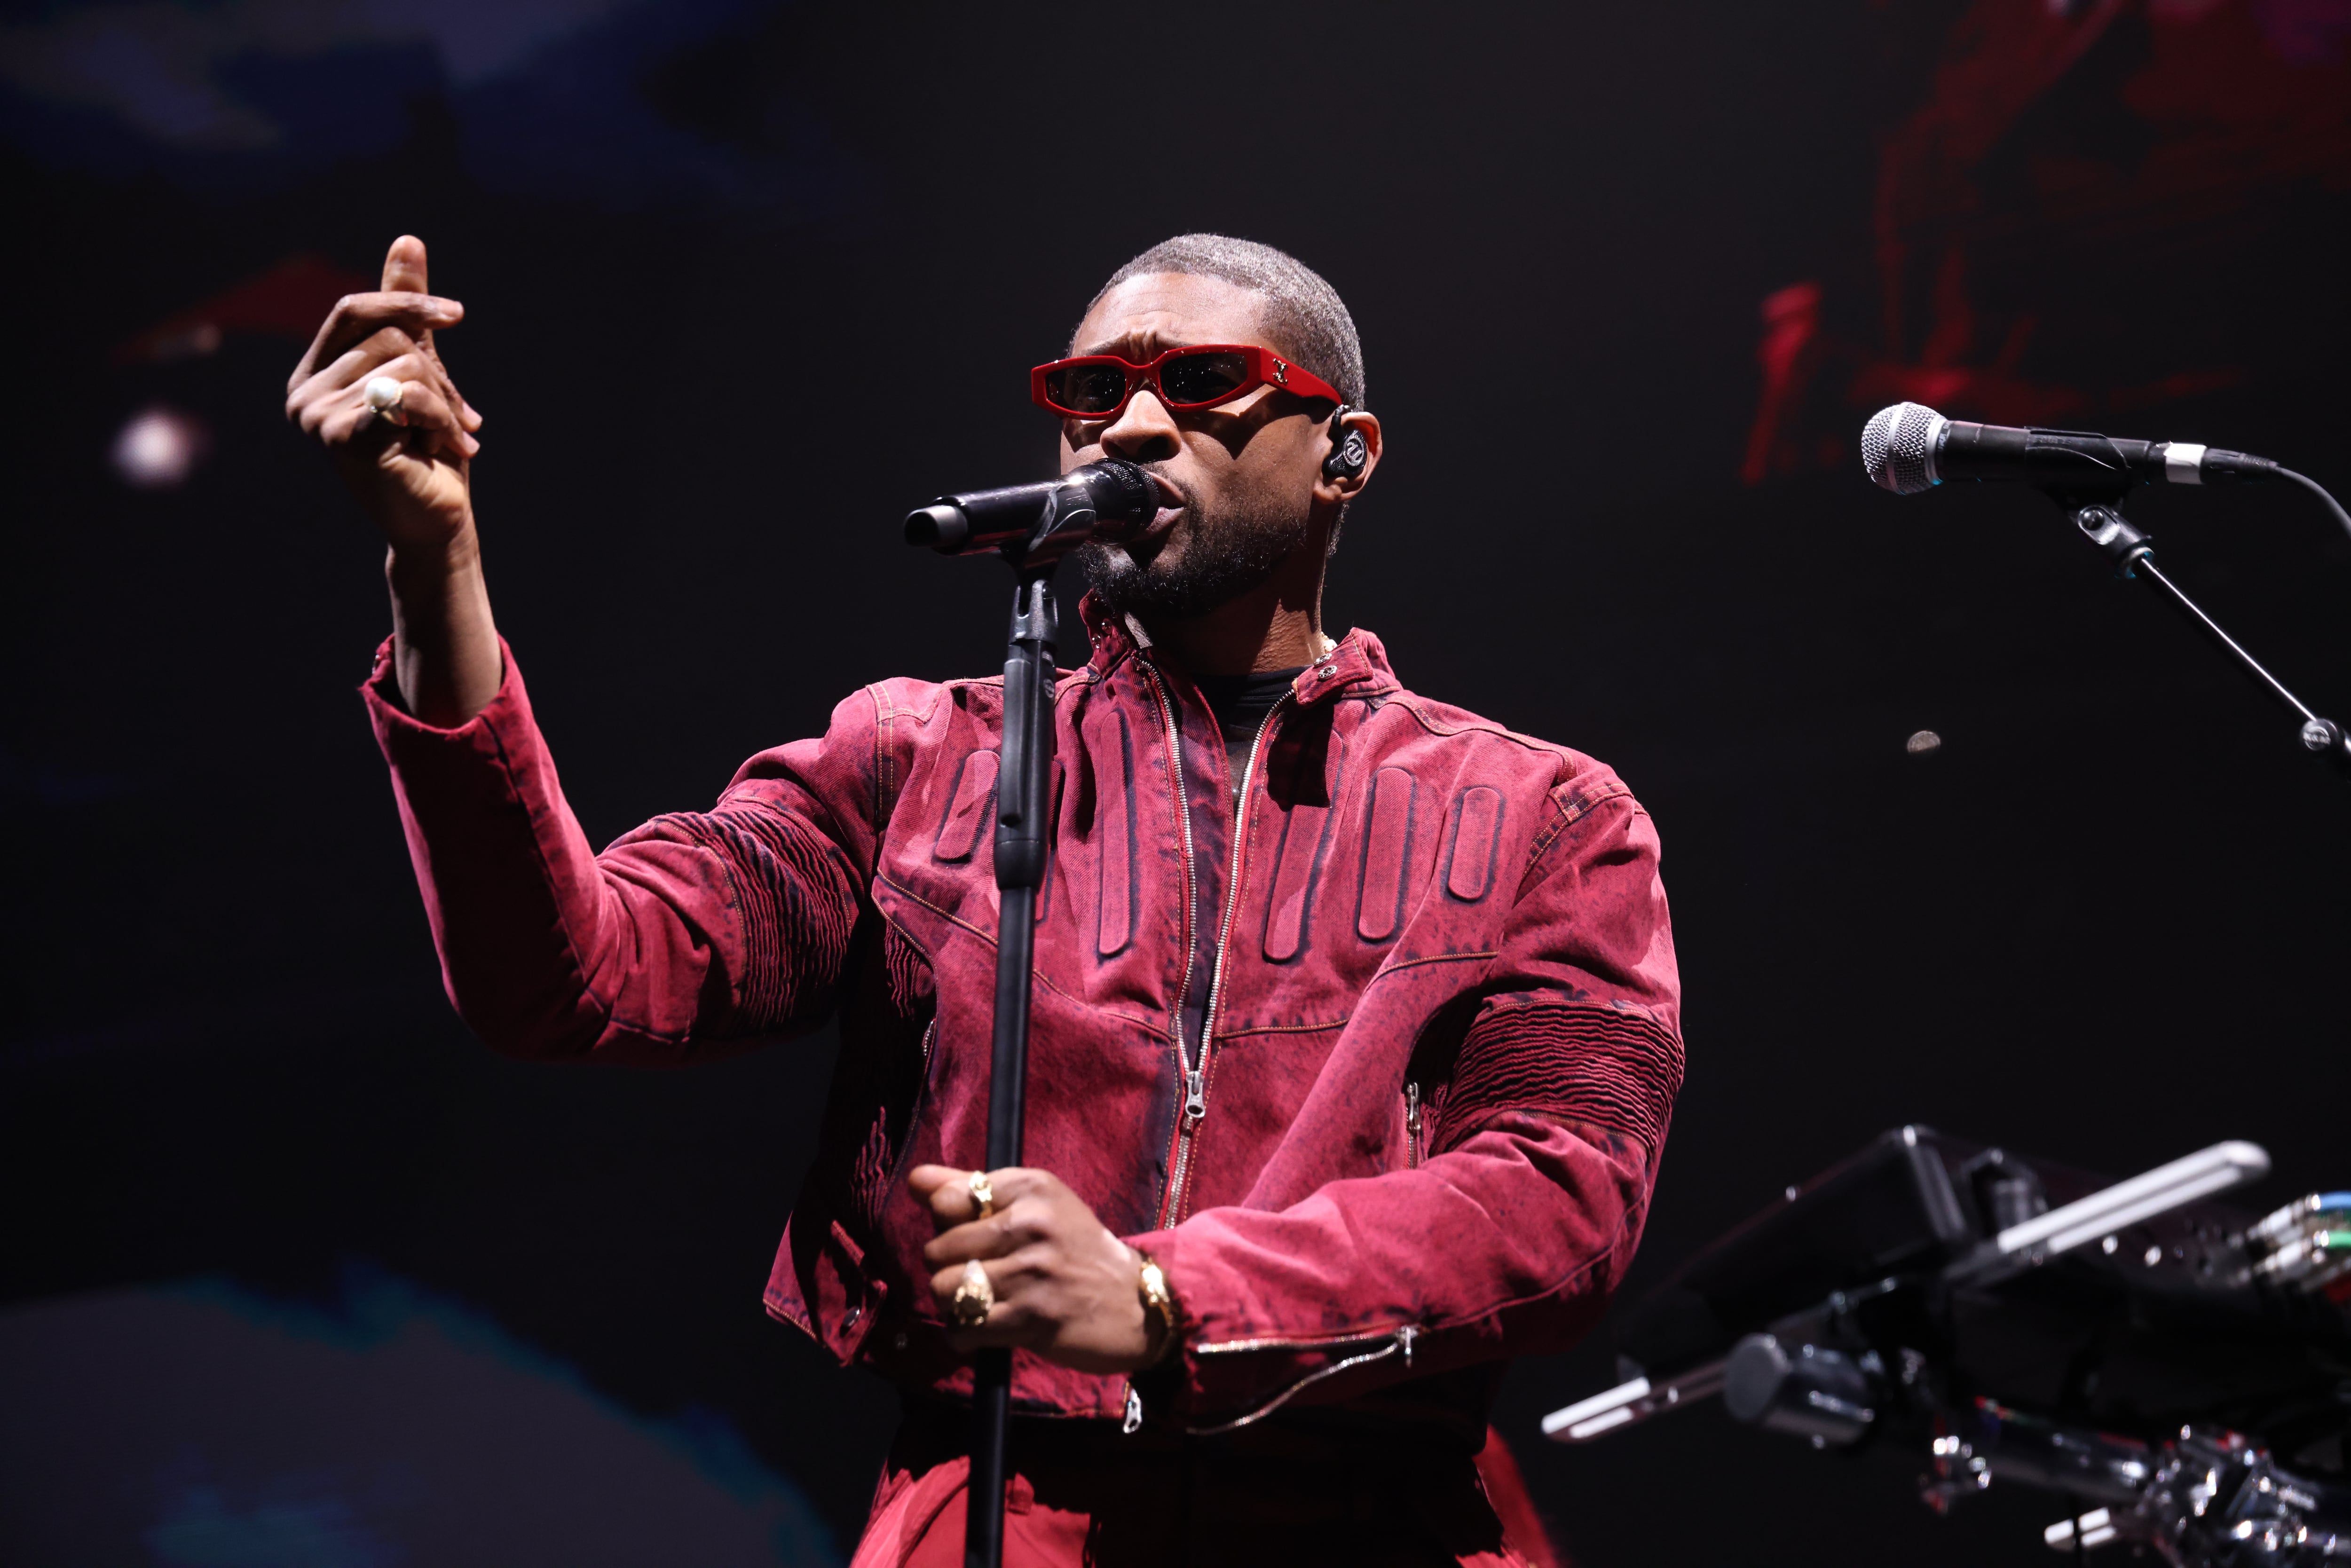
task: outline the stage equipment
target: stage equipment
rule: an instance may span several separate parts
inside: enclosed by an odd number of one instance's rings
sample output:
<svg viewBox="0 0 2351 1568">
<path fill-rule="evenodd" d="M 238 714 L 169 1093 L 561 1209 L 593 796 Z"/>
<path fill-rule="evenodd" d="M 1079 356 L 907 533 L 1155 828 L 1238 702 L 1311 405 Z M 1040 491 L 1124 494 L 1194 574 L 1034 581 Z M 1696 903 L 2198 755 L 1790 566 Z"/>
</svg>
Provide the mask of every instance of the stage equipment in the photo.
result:
<svg viewBox="0 0 2351 1568">
<path fill-rule="evenodd" d="M 994 551 L 1013 568 L 1017 578 L 1004 670 L 1002 728 L 993 845 L 995 882 L 1000 890 L 989 1102 L 984 1170 L 992 1171 L 1020 1163 L 1037 894 L 1045 877 L 1054 736 L 1051 699 L 1058 624 L 1050 578 L 1061 557 L 1092 537 L 1129 534 L 1152 521 L 1159 507 L 1158 488 L 1141 468 L 1119 459 L 1107 459 L 1072 470 L 1055 481 L 947 496 L 907 516 L 905 539 L 949 555 Z M 984 1350 L 975 1356 L 974 1431 L 967 1526 L 966 1568 L 999 1568 L 1002 1552 L 1010 1361 L 1007 1350 Z M 985 1207 L 993 1201 L 992 1190 L 974 1183 L 974 1198 Z M 969 1299 L 974 1306 L 986 1287 L 985 1273 Z"/>
<path fill-rule="evenodd" d="M 2009 480 L 2033 485 L 2068 512 L 2078 531 L 2116 562 L 2118 577 L 2153 581 L 2201 633 L 2294 715 L 2300 746 L 2351 777 L 2351 739 L 2342 726 L 2309 708 L 2209 616 L 2153 563 L 2153 539 L 2126 522 L 2115 507 L 2135 485 L 2158 479 L 2189 484 L 2273 477 L 2293 481 L 2317 495 L 2348 532 L 2351 516 L 2316 482 L 2262 457 L 2186 443 L 2144 443 L 2094 434 L 1953 422 L 1919 404 L 1905 402 L 1881 410 L 1864 427 L 1862 444 L 1865 470 L 1875 483 L 1896 494 L 1917 494 L 1951 479 Z"/>
<path fill-rule="evenodd" d="M 1583 1443 L 1719 1393 L 1734 1419 L 1843 1452 L 1886 1443 L 1916 1444 L 1928 1464 L 1920 1496 L 1937 1512 L 1999 1479 L 2061 1493 L 2070 1511 L 2044 1537 L 2056 1549 L 2080 1552 L 2116 1541 L 2153 1549 L 2178 1568 L 2304 1568 L 2351 1555 L 2351 1192 L 2310 1195 L 2259 1218 L 2210 1201 L 2210 1196 L 2267 1174 L 2267 1155 L 2251 1143 L 2221 1143 L 2117 1185 L 1911 1125 L 1889 1132 L 1705 1249 L 1638 1305 L 1618 1333 L 1622 1385 L 1545 1416 L 1542 1430 L 1558 1442 Z"/>
</svg>

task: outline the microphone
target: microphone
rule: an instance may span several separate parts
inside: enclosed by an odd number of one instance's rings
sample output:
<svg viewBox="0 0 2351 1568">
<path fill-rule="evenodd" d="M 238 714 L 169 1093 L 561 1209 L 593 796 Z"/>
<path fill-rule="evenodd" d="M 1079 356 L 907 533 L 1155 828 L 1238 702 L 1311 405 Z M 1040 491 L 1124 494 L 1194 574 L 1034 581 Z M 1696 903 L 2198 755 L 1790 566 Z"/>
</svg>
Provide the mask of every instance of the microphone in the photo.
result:
<svg viewBox="0 0 2351 1568">
<path fill-rule="evenodd" d="M 904 527 L 905 542 L 948 555 L 972 555 L 998 550 L 1020 563 L 1044 564 L 1097 535 L 1114 539 L 1129 536 L 1155 517 L 1161 500 L 1156 485 L 1140 466 L 1122 459 L 1106 458 L 1072 470 L 1054 480 L 947 495 L 907 515 Z"/>
<path fill-rule="evenodd" d="M 2134 484 L 2157 482 L 2196 485 L 2255 480 L 2282 476 L 2275 462 L 2248 454 L 2185 442 L 2148 443 L 2088 433 L 1952 421 L 1918 403 L 1904 402 L 1881 410 L 1867 422 L 1861 438 L 1865 468 L 1873 483 L 1896 495 L 1918 494 L 1949 480 L 2016 481 L 2063 493 L 2119 497 Z"/>
</svg>

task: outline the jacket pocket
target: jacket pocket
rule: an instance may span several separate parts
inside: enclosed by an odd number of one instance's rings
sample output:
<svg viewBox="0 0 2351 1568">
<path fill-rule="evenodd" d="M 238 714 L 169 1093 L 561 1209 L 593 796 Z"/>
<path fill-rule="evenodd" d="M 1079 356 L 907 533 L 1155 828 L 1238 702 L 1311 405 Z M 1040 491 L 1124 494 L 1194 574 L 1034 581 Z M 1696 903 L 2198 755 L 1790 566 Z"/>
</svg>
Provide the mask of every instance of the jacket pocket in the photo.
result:
<svg viewBox="0 0 2351 1568">
<path fill-rule="evenodd" d="M 807 1191 L 790 1218 L 770 1277 L 766 1303 L 771 1314 L 801 1327 L 845 1365 L 855 1360 L 888 1301 L 888 1284 L 869 1273 L 866 1249 L 844 1226 L 832 1218 L 820 1195 Z"/>
</svg>

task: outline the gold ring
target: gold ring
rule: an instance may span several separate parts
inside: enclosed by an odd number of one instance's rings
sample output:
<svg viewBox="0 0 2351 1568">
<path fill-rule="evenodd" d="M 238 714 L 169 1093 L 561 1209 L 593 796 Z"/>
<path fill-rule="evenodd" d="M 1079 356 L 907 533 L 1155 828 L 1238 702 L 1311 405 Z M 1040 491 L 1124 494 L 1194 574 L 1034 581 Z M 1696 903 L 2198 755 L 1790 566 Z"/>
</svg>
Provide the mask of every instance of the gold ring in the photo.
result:
<svg viewBox="0 0 2351 1568">
<path fill-rule="evenodd" d="M 989 1176 L 986 1171 L 974 1171 L 968 1179 L 968 1188 L 977 1208 L 977 1219 L 990 1218 L 995 1211 L 995 1199 Z"/>
<path fill-rule="evenodd" d="M 995 1301 L 992 1284 L 984 1268 L 977 1260 L 965 1263 L 962 1278 L 951 1299 L 950 1306 L 956 1325 L 966 1328 L 976 1328 L 985 1325 Z"/>
</svg>

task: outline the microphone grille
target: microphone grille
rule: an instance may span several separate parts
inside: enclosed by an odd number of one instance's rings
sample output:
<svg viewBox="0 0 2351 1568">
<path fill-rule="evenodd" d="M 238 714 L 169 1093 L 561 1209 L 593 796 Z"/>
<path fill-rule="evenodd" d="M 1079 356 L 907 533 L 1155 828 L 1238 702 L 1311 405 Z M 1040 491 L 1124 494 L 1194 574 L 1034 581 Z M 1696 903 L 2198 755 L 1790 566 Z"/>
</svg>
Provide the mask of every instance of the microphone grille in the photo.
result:
<svg viewBox="0 0 2351 1568">
<path fill-rule="evenodd" d="M 1904 402 L 1881 410 L 1867 422 L 1861 437 L 1864 466 L 1871 481 L 1896 495 L 1922 493 L 1938 483 L 1932 471 L 1930 457 L 1933 443 L 1945 421 L 1934 411 L 1914 402 Z"/>
</svg>

